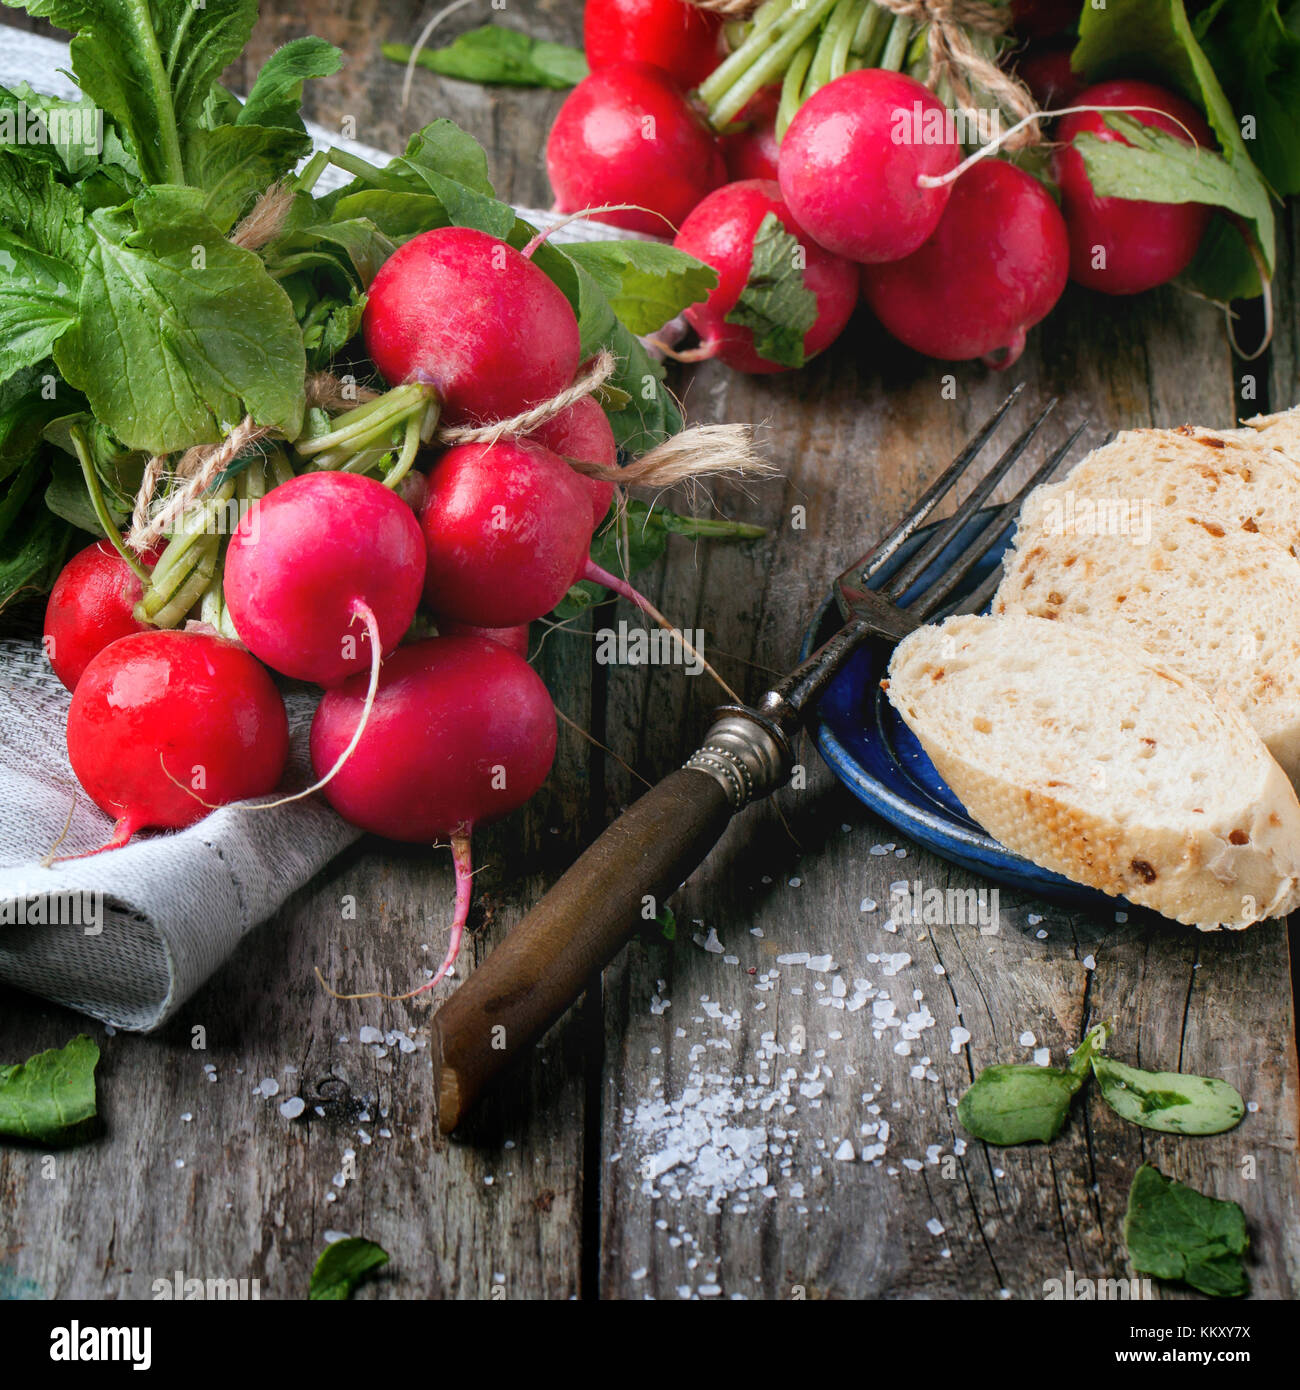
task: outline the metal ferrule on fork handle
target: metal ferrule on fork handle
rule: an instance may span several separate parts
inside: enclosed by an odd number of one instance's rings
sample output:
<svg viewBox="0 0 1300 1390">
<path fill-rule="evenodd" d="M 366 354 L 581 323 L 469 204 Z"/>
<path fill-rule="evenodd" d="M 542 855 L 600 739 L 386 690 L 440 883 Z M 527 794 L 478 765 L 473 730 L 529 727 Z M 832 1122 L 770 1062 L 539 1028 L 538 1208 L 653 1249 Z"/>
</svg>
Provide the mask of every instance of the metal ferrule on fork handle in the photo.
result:
<svg viewBox="0 0 1300 1390">
<path fill-rule="evenodd" d="M 704 772 L 713 777 L 723 788 L 735 813 L 753 801 L 764 798 L 788 781 L 792 771 L 792 756 L 788 738 L 778 726 L 758 712 L 742 706 L 727 706 L 717 710 L 717 720 L 709 730 L 702 745 L 684 764 L 685 769 Z"/>
</svg>

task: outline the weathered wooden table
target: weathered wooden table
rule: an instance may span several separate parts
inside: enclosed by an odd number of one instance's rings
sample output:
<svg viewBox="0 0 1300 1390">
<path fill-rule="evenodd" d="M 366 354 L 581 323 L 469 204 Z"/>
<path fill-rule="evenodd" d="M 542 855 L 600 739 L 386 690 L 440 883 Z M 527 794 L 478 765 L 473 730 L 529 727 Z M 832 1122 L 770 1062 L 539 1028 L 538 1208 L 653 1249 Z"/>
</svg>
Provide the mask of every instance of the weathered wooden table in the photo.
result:
<svg viewBox="0 0 1300 1390">
<path fill-rule="evenodd" d="M 45 1166 L 32 1150 L 0 1150 L 0 1279 L 51 1296 L 146 1298 L 159 1277 L 257 1278 L 262 1298 L 300 1298 L 328 1230 L 369 1236 L 393 1261 L 358 1297 L 1043 1298 L 1048 1279 L 1127 1276 L 1121 1226 L 1129 1179 L 1143 1160 L 1246 1209 L 1256 1297 L 1293 1298 L 1300 1276 L 1296 1053 L 1286 925 L 1272 922 L 1238 935 L 1203 935 L 1157 920 L 1073 914 L 1004 891 L 996 934 L 963 925 L 885 931 L 890 882 L 987 886 L 909 845 L 865 812 L 828 774 L 805 739 L 806 785 L 745 814 L 676 902 L 676 940 L 639 939 L 452 1142 L 434 1135 L 427 1006 L 333 1001 L 312 976 L 405 988 L 441 950 L 452 890 L 446 857 L 368 842 L 339 860 L 258 933 L 160 1036 L 101 1038 L 104 1137 Z M 757 420 L 784 482 L 714 489 L 721 511 L 771 528 L 763 543 L 673 547 L 649 580 L 652 599 L 682 624 L 706 629 L 710 658 L 745 693 L 788 664 L 830 577 L 892 523 L 1006 389 L 1008 378 L 919 360 L 887 341 L 863 313 L 834 351 L 797 376 L 754 381 L 708 366 L 677 379 L 692 420 Z M 607 819 L 692 748 L 718 692 L 680 669 L 600 666 L 588 622 L 547 635 L 536 660 L 562 711 L 612 752 L 563 727 L 552 779 L 526 812 L 480 838 L 477 905 L 464 968 L 479 962 Z M 1233 362 L 1218 311 L 1172 290 L 1116 303 L 1071 290 L 1013 373 L 1035 398 L 1061 394 L 1060 433 L 1086 417 L 1094 441 L 1112 427 L 1230 422 L 1244 388 L 1252 410 L 1299 396 L 1294 232 L 1288 232 L 1277 339 L 1263 364 Z M 347 72 L 311 89 L 312 115 L 383 147 L 436 114 L 452 116 L 484 142 L 502 195 L 544 206 L 543 139 L 560 94 L 484 90 L 418 73 L 412 110 L 398 112 L 399 70 L 378 56 L 381 40 L 410 40 L 429 7 L 355 0 L 337 4 L 266 4 L 252 58 L 312 30 L 349 52 Z M 1243 1125 L 1218 1139 L 1167 1139 L 1123 1124 L 1091 1094 L 1053 1145 L 997 1151 L 963 1140 L 951 1107 L 978 1068 L 1046 1048 L 1059 1063 L 1093 1020 L 1115 1015 L 1117 1058 L 1226 1076 L 1252 1104 Z M 4 994 L 0 1049 L 7 1061 L 62 1043 L 85 1021 L 27 996 Z M 539 34 L 578 43 L 580 6 L 543 0 L 513 15 Z M 911 1029 L 887 1028 L 857 979 L 889 994 Z M 307 1107 L 292 1121 L 278 1107 L 297 1094 Z M 446 27 L 483 22 L 471 9 Z"/>
</svg>

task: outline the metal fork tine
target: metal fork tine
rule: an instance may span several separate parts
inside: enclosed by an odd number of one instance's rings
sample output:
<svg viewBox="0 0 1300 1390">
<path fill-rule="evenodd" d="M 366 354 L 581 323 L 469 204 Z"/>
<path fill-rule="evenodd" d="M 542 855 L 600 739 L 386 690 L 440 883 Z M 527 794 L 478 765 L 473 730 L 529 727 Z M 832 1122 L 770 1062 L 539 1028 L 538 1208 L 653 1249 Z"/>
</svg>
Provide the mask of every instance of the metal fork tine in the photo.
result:
<svg viewBox="0 0 1300 1390">
<path fill-rule="evenodd" d="M 1002 568 L 1000 563 L 981 584 L 959 604 L 954 607 L 948 616 L 963 615 L 974 615 L 982 613 L 991 601 L 1002 579 Z"/>
<path fill-rule="evenodd" d="M 976 512 L 1019 459 L 1058 402 L 1054 397 L 1005 452 L 999 460 L 934 534 L 889 581 L 886 594 L 895 602 L 900 602 L 907 591 L 951 542 L 953 538 Z"/>
<path fill-rule="evenodd" d="M 1088 422 L 1084 421 L 1071 434 L 1033 473 L 1013 499 L 1004 504 L 961 556 L 945 573 L 908 611 L 923 621 L 928 621 L 941 607 L 951 593 L 1002 536 L 1017 517 L 1025 499 L 1032 490 L 1049 479 L 1085 430 Z M 1000 563 L 985 582 L 955 612 L 979 612 L 992 596 L 1001 578 Z M 987 588 L 978 607 L 967 607 Z"/>
<path fill-rule="evenodd" d="M 1015 387 L 991 417 L 971 439 L 948 467 L 923 495 L 919 501 L 891 533 L 876 546 L 864 570 L 864 579 L 870 579 L 893 557 L 899 548 L 925 521 L 938 503 L 977 456 L 1024 389 L 1023 381 Z"/>
</svg>

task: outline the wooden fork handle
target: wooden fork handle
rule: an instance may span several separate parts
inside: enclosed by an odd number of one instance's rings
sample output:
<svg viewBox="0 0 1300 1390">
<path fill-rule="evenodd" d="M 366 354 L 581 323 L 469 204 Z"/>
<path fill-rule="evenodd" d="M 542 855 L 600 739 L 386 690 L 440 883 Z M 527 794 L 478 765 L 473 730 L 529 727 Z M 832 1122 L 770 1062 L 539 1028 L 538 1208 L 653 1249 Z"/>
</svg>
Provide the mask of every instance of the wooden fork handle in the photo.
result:
<svg viewBox="0 0 1300 1390">
<path fill-rule="evenodd" d="M 439 1127 L 444 1134 L 454 1129 L 485 1087 L 522 1050 L 531 1045 L 570 1006 L 640 925 L 655 915 L 709 853 L 738 809 L 756 796 L 766 795 L 789 776 L 789 747 L 758 716 L 728 711 L 685 767 L 668 775 L 611 824 L 437 1012 L 433 1020 L 435 1093 Z"/>
</svg>

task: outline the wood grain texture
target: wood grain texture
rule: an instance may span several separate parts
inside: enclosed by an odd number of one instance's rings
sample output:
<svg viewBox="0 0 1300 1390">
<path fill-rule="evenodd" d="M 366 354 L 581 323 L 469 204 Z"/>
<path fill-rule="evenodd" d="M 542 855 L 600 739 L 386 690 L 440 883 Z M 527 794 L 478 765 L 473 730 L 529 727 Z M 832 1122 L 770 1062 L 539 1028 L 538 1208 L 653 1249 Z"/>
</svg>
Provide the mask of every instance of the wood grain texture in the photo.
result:
<svg viewBox="0 0 1300 1390">
<path fill-rule="evenodd" d="M 0 1149 L 0 1282 L 27 1280 L 49 1296 L 148 1297 L 153 1280 L 173 1275 L 259 1279 L 261 1297 L 301 1297 L 327 1229 L 372 1237 L 393 1261 L 358 1297 L 586 1297 L 951 1298 L 1042 1297 L 1046 1279 L 1126 1276 L 1121 1227 L 1128 1182 L 1141 1160 L 1244 1206 L 1252 1229 L 1255 1295 L 1292 1298 L 1300 1288 L 1295 1045 L 1284 926 L 1208 938 L 1135 913 L 1125 924 L 1003 893 L 997 934 L 958 924 L 885 931 L 891 881 L 918 879 L 928 888 L 988 886 L 899 840 L 835 783 L 804 739 L 805 783 L 744 814 L 676 902 L 677 940 L 646 932 L 451 1143 L 434 1138 L 426 1004 L 332 1001 L 314 981 L 315 965 L 340 989 L 409 987 L 441 945 L 453 889 L 445 857 L 362 843 L 263 927 L 161 1036 L 101 1038 L 104 1136 L 45 1165 L 34 1150 Z M 1073 289 L 1008 377 L 922 361 L 888 344 L 863 314 L 829 356 L 794 377 L 749 380 L 709 365 L 674 379 L 693 420 L 758 420 L 782 481 L 712 489 L 722 512 L 769 526 L 766 540 L 746 546 L 671 544 L 668 562 L 647 575 L 650 596 L 682 625 L 705 629 L 707 656 L 749 696 L 796 656 L 803 628 L 834 573 L 891 525 L 1016 379 L 1033 399 L 1060 394 L 1054 439 L 1086 418 L 1093 443 L 1114 427 L 1230 419 L 1236 375 L 1216 311 L 1170 292 L 1105 303 Z M 564 725 L 554 776 L 526 812 L 480 836 L 470 969 L 642 784 L 681 764 L 720 698 L 710 681 L 672 668 L 605 668 L 594 662 L 593 629 L 639 615 L 619 604 L 545 636 L 538 664 L 562 711 L 612 750 L 609 757 Z M 562 94 L 483 90 L 418 72 L 410 111 L 398 111 L 401 71 L 378 56 L 380 41 L 409 41 L 434 7 L 358 0 L 299 8 L 274 0 L 232 85 L 240 87 L 278 43 L 315 31 L 348 50 L 345 73 L 309 87 L 309 114 L 378 145 L 400 146 L 409 129 L 438 113 L 452 116 L 485 143 L 500 192 L 518 202 L 546 205 L 543 139 Z M 1118 1019 L 1113 1055 L 1131 1063 L 1225 1075 L 1258 1107 L 1232 1135 L 1174 1140 L 1122 1125 L 1090 1091 L 1055 1145 L 998 1151 L 961 1141 L 951 1104 L 980 1066 L 1031 1057 L 1023 1033 L 1060 1062 L 1093 1020 Z M 680 1170 L 647 1182 L 643 1160 L 661 1149 L 639 1107 L 682 1099 L 695 1064 L 714 1092 L 796 1069 L 792 1100 L 736 1120 L 763 1132 L 775 1196 L 671 1198 Z M 797 950 L 833 956 L 851 1000 L 857 978 L 934 1018 L 905 1056 L 870 1028 L 874 1000 L 853 1011 L 822 1004 L 835 974 L 775 962 Z M 0 1055 L 9 1060 L 66 1041 L 85 1021 L 21 995 L 4 995 Z M 1300 395 L 1291 271 L 1280 284 L 1278 343 L 1265 371 L 1274 408 Z M 502 17 L 550 39 L 579 41 L 580 5 L 544 0 Z M 862 1124 L 891 1127 L 881 1164 L 861 1160 Z M 360 1044 L 363 1026 L 403 1030 L 417 1050 Z M 483 20 L 471 10 L 447 21 L 444 38 Z M 303 1117 L 285 1120 L 278 1105 L 300 1093 Z M 765 1032 L 786 1051 L 764 1069 Z M 334 1186 L 351 1148 L 357 1177 Z M 264 1077 L 279 1084 L 270 1100 L 252 1092 Z M 892 976 L 880 956 L 911 956 Z M 712 928 L 724 950 L 700 949 Z"/>
</svg>

